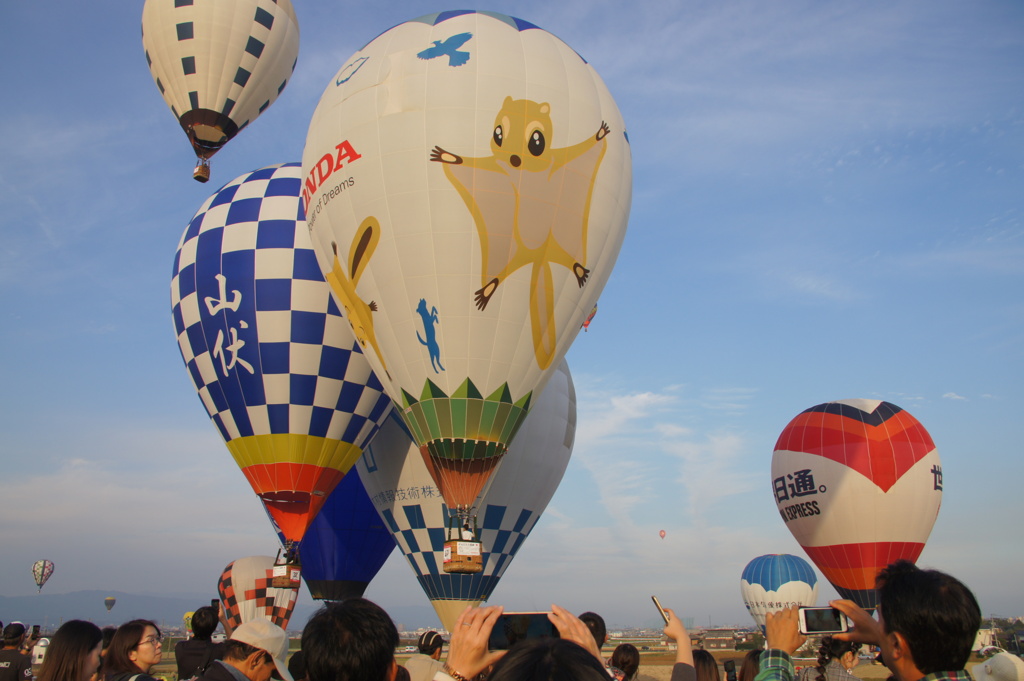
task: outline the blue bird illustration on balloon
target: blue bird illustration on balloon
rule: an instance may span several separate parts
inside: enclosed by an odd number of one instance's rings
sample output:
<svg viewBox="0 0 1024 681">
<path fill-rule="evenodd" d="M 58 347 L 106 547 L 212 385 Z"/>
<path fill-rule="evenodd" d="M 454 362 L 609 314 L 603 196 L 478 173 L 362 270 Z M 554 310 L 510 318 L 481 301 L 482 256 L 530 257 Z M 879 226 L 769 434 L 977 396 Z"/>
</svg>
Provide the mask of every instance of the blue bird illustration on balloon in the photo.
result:
<svg viewBox="0 0 1024 681">
<path fill-rule="evenodd" d="M 445 56 L 449 58 L 448 66 L 461 66 L 468 62 L 471 53 L 467 51 L 461 51 L 458 49 L 472 37 L 472 33 L 468 32 L 464 32 L 450 37 L 443 41 L 433 40 L 433 46 L 422 51 L 417 54 L 420 59 L 427 60 Z"/>
</svg>

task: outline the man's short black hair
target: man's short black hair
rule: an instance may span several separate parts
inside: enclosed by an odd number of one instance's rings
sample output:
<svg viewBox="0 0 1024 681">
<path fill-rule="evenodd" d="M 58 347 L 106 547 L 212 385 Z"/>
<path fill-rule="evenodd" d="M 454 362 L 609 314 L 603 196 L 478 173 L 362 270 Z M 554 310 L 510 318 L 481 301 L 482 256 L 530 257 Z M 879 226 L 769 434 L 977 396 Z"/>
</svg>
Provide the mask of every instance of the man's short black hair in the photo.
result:
<svg viewBox="0 0 1024 681">
<path fill-rule="evenodd" d="M 602 617 L 595 613 L 589 611 L 580 615 L 579 619 L 587 625 L 591 632 L 599 649 L 603 646 L 607 639 L 607 631 L 605 623 Z"/>
<path fill-rule="evenodd" d="M 305 657 L 307 677 L 310 681 L 387 681 L 391 666 L 394 662 L 394 651 L 399 642 L 397 629 L 388 614 L 373 602 L 362 598 L 354 598 L 341 602 L 331 603 L 314 613 L 304 628 L 301 639 L 301 648 Z"/>
<path fill-rule="evenodd" d="M 915 666 L 924 674 L 964 669 L 970 655 L 982 618 L 979 605 L 971 591 L 962 583 L 950 575 L 934 570 L 923 570 L 907 560 L 899 560 L 889 565 L 879 573 L 876 583 L 880 610 L 886 633 L 900 633 L 906 641 Z"/>
<path fill-rule="evenodd" d="M 219 623 L 217 611 L 213 607 L 207 606 L 203 606 L 194 611 L 191 621 L 191 628 L 197 640 L 210 640 Z"/>
</svg>

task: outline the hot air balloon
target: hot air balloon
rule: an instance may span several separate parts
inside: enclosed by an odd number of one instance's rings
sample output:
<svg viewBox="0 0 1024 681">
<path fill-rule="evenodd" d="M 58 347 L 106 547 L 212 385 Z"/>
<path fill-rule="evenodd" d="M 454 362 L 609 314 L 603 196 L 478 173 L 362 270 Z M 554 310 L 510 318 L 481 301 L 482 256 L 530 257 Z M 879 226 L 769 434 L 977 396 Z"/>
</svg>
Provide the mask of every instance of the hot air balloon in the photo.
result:
<svg viewBox="0 0 1024 681">
<path fill-rule="evenodd" d="M 666 536 L 666 531 L 664 530 L 660 530 L 659 533 L 660 538 L 663 540 Z"/>
<path fill-rule="evenodd" d="M 299 43 L 298 23 L 290 0 L 223 0 L 209 1 L 145 0 L 142 17 L 142 41 L 151 74 L 162 96 L 186 134 L 197 156 L 194 178 L 202 182 L 209 180 L 209 158 L 272 104 L 284 88 L 296 65 Z"/>
<path fill-rule="evenodd" d="M 37 560 L 32 567 L 32 572 L 34 580 L 38 588 L 40 593 L 43 586 L 53 573 L 54 567 L 54 563 L 49 560 Z"/>
<path fill-rule="evenodd" d="M 362 596 L 367 586 L 384 564 L 396 546 L 390 530 L 379 516 L 362 483 L 357 469 L 353 468 L 342 480 L 328 498 L 314 520 L 299 546 L 303 577 L 314 600 L 339 601 Z"/>
<path fill-rule="evenodd" d="M 104 604 L 108 612 L 113 608 L 116 602 L 116 597 L 106 597 L 104 600 Z"/>
<path fill-rule="evenodd" d="M 282 570 L 292 570 L 289 566 L 276 565 L 275 558 L 268 556 L 252 556 L 233 561 L 224 570 L 218 582 L 218 592 L 223 603 L 225 616 L 232 629 L 246 622 L 261 618 L 266 619 L 286 630 L 296 602 L 300 582 L 297 571 L 292 575 L 294 586 L 289 588 L 279 588 L 272 585 Z"/>
<path fill-rule="evenodd" d="M 770 554 L 757 557 L 749 562 L 742 572 L 740 590 L 745 606 L 757 625 L 765 632 L 765 616 L 793 606 L 814 606 L 817 600 L 817 578 L 811 566 L 800 557 L 787 554 Z"/>
<path fill-rule="evenodd" d="M 584 332 L 588 331 L 590 323 L 591 323 L 597 312 L 597 307 L 596 303 L 588 316 L 587 316 L 582 325 Z"/>
<path fill-rule="evenodd" d="M 528 22 L 490 12 L 466 11 L 435 13 L 391 28 L 352 56 L 329 83 L 310 122 L 303 159 L 305 206 L 318 260 L 375 371 L 398 406 L 445 501 L 463 526 L 473 523 L 473 505 L 506 452 L 529 409 L 581 327 L 607 281 L 623 240 L 631 198 L 631 160 L 624 122 L 610 94 L 593 68 L 560 39 Z"/>
<path fill-rule="evenodd" d="M 783 430 L 775 447 L 771 472 L 774 497 L 783 520 L 814 563 L 844 599 L 851 599 L 867 610 L 876 606 L 875 579 L 880 570 L 897 559 L 916 561 L 923 548 L 939 511 L 942 493 L 942 471 L 938 453 L 928 432 L 914 417 L 896 405 L 879 400 L 855 399 L 820 404 L 801 413 Z"/>
<path fill-rule="evenodd" d="M 183 619 L 184 629 L 187 636 L 191 629 L 191 625 L 194 611 L 189 611 L 183 614 Z"/>
<path fill-rule="evenodd" d="M 576 429 L 576 397 L 568 366 L 563 359 L 512 444 L 510 457 L 497 472 L 485 498 L 480 501 L 480 533 L 488 550 L 482 554 L 482 572 L 474 574 L 450 574 L 443 571 L 448 510 L 403 422 L 393 413 L 356 466 L 372 500 L 391 531 L 444 626 L 450 630 L 464 608 L 488 599 L 550 501 L 568 465 Z"/>
<path fill-rule="evenodd" d="M 358 457 L 390 410 L 390 401 L 371 370 L 335 304 L 310 249 L 299 197 L 299 164 L 285 164 L 264 168 L 236 178 L 208 199 L 185 230 L 175 258 L 171 292 L 174 322 L 181 354 L 200 399 L 246 477 L 290 545 L 299 542 L 325 500 Z"/>
</svg>

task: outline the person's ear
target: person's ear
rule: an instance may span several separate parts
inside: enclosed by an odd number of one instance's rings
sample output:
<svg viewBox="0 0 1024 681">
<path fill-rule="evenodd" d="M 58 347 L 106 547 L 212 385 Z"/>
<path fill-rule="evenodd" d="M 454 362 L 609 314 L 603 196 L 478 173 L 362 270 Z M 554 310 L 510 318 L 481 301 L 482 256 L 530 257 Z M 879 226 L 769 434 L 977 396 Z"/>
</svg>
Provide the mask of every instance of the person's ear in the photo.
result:
<svg viewBox="0 0 1024 681">
<path fill-rule="evenodd" d="M 391 664 L 388 674 L 388 681 L 395 681 L 397 674 L 397 662 L 393 657 Z"/>
<path fill-rule="evenodd" d="M 908 650 L 906 640 L 900 632 L 893 632 L 886 635 L 890 637 L 893 661 L 895 662 L 907 657 Z"/>
<path fill-rule="evenodd" d="M 261 650 L 257 650 L 250 655 L 247 659 L 247 665 L 250 670 L 255 670 L 263 665 L 265 653 Z"/>
</svg>

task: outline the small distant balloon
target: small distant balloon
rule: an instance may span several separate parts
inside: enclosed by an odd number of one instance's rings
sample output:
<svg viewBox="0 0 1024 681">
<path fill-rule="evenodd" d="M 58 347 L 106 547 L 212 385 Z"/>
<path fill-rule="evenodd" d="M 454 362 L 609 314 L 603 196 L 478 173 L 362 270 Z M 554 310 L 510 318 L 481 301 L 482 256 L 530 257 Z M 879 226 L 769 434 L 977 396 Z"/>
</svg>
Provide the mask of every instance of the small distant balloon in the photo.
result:
<svg viewBox="0 0 1024 681">
<path fill-rule="evenodd" d="M 659 535 L 661 539 L 664 539 L 666 536 L 666 531 L 664 530 L 660 530 Z"/>
<path fill-rule="evenodd" d="M 43 586 L 53 573 L 54 567 L 54 563 L 49 560 L 37 560 L 32 567 L 32 573 L 36 584 L 40 593 Z"/>
<path fill-rule="evenodd" d="M 584 322 L 583 321 L 582 327 L 585 332 L 589 329 L 589 325 L 595 316 L 597 312 L 597 305 L 595 305 Z"/>
<path fill-rule="evenodd" d="M 113 608 L 116 602 L 116 597 L 108 597 L 104 599 L 105 606 L 108 612 Z"/>
</svg>

